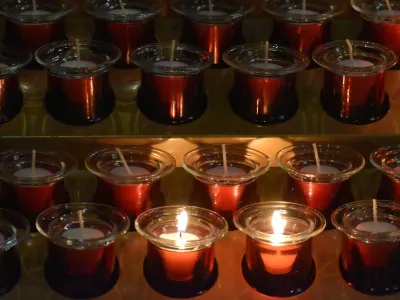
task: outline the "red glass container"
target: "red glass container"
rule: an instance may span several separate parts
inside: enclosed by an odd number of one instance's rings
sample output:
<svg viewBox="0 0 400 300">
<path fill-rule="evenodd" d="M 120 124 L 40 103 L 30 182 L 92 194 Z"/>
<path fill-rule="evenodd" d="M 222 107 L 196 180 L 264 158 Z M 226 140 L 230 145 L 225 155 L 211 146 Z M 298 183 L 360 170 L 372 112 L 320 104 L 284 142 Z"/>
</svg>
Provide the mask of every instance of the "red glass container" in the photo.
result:
<svg viewBox="0 0 400 300">
<path fill-rule="evenodd" d="M 18 245 L 29 237 L 30 227 L 28 221 L 21 215 L 12 211 L 4 209 L 0 209 L 0 297 L 12 290 L 19 281 L 21 274 L 21 265 Z"/>
<path fill-rule="evenodd" d="M 271 0 L 264 3 L 264 9 L 274 17 L 274 29 L 270 41 L 290 48 L 301 52 L 310 57 L 314 49 L 320 45 L 330 41 L 331 23 L 332 18 L 340 14 L 345 10 L 345 6 L 340 2 L 332 0 L 307 0 L 304 9 L 302 0 L 284 1 L 286 0 Z"/>
<path fill-rule="evenodd" d="M 133 68 L 137 66 L 129 59 L 135 48 L 149 43 L 156 42 L 154 20 L 155 16 L 160 12 L 162 7 L 155 1 L 151 0 L 129 0 L 123 1 L 124 5 L 124 10 L 120 6 L 119 1 L 97 0 L 90 0 L 85 3 L 85 11 L 95 18 L 95 27 L 93 39 L 105 41 L 115 45 L 121 50 L 121 57 L 115 66 L 119 68 Z"/>
<path fill-rule="evenodd" d="M 332 117 L 343 123 L 355 124 L 360 125 L 372 123 L 382 119 L 387 113 L 390 106 L 388 97 L 384 89 L 384 71 L 394 66 L 397 62 L 397 57 L 392 51 L 385 47 L 370 42 L 362 41 L 351 41 L 354 53 L 354 60 L 351 61 L 348 46 L 345 41 L 338 41 L 319 46 L 313 53 L 313 58 L 315 62 L 325 68 L 325 74 L 324 85 L 321 95 L 321 103 L 327 113 Z"/>
<path fill-rule="evenodd" d="M 45 264 L 45 277 L 50 287 L 57 292 L 67 297 L 74 298 L 91 298 L 99 296 L 111 290 L 118 280 L 119 274 L 119 265 L 116 257 L 114 241 L 128 230 L 130 223 L 128 217 L 117 209 L 104 205 L 87 203 L 73 203 L 52 207 L 40 214 L 36 222 L 37 230 L 49 240 L 47 258 Z M 82 212 L 82 224 L 79 219 L 79 212 Z"/>
<path fill-rule="evenodd" d="M 7 208 L 18 211 L 24 215 L 29 221 L 31 225 L 31 230 L 35 229 L 35 221 L 38 215 L 43 211 L 54 205 L 69 202 L 69 196 L 64 187 L 63 179 L 76 169 L 76 160 L 67 154 L 55 151 L 40 150 L 36 152 L 36 159 L 34 171 L 32 168 L 32 151 L 8 151 L 0 154 L 0 177 L 2 186 L 0 196 L 1 206 Z"/>
<path fill-rule="evenodd" d="M 109 77 L 108 73 L 109 69 L 120 57 L 120 52 L 117 47 L 100 41 L 80 42 L 78 50 L 75 41 L 63 41 L 48 44 L 38 49 L 35 55 L 36 60 L 48 69 L 48 88 L 45 100 L 46 109 L 55 119 L 61 122 L 72 125 L 90 125 L 101 121 L 110 115 L 114 108 L 115 104 L 115 97 L 109 83 Z"/>
<path fill-rule="evenodd" d="M 286 121 L 296 114 L 298 107 L 298 100 L 296 92 L 296 73 L 306 69 L 309 63 L 308 57 L 301 53 L 293 50 L 276 45 L 270 45 L 268 61 L 265 58 L 265 46 L 261 44 L 247 44 L 234 47 L 226 51 L 223 57 L 226 63 L 235 69 L 235 81 L 230 94 L 230 100 L 231 106 L 235 113 L 245 120 L 257 124 L 274 124 Z"/>
<path fill-rule="evenodd" d="M 169 60 L 172 49 L 172 43 L 170 44 L 151 44 L 140 47 L 135 50 L 132 55 L 132 61 L 140 67 L 142 71 L 141 84 L 137 97 L 137 103 L 140 110 L 143 114 L 151 120 L 162 124 L 173 125 L 189 123 L 194 121 L 200 117 L 204 112 L 207 105 L 207 101 L 203 83 L 203 70 L 212 65 L 212 58 L 211 54 L 196 47 L 182 44 L 178 44 L 174 50 L 174 61 Z"/>
<path fill-rule="evenodd" d="M 316 164 L 314 151 L 312 145 L 300 145 L 287 147 L 278 152 L 276 156 L 276 162 L 282 169 L 288 173 L 289 177 L 287 189 L 284 195 L 284 200 L 304 204 L 319 211 L 329 220 L 331 213 L 341 205 L 352 201 L 353 197 L 350 190 L 348 179 L 352 176 L 360 171 L 365 165 L 365 161 L 361 154 L 349 148 L 328 144 L 319 144 L 317 147 L 322 172 L 318 173 Z M 328 221 L 328 229 L 332 228 L 330 222 Z"/>
<path fill-rule="evenodd" d="M 249 285 L 261 293 L 275 297 L 288 297 L 302 293 L 311 286 L 314 281 L 316 274 L 315 264 L 312 255 L 311 238 L 324 230 L 326 223 L 325 219 L 318 211 L 303 205 L 286 202 L 265 202 L 247 206 L 241 209 L 236 214 L 234 220 L 236 227 L 247 235 L 246 252 L 242 262 L 243 275 Z"/>
<path fill-rule="evenodd" d="M 196 45 L 210 52 L 214 56 L 213 67 L 219 68 L 227 67 L 222 58 L 224 51 L 233 46 L 244 43 L 245 41 L 242 35 L 242 21 L 244 17 L 253 11 L 254 7 L 250 1 L 240 0 L 217 0 L 211 1 L 213 7 L 209 7 L 209 0 L 194 1 L 186 0 L 172 0 L 171 5 L 172 9 L 184 17 L 183 31 L 181 40 L 185 43 Z"/>
<path fill-rule="evenodd" d="M 20 83 L 18 73 L 19 69 L 27 65 L 32 60 L 32 56 L 29 52 L 1 45 L 0 56 L 0 125 L 9 121 L 15 117 L 21 110 L 23 106 L 23 94 L 20 87 Z"/>
<path fill-rule="evenodd" d="M 214 256 L 213 242 L 223 238 L 227 231 L 227 224 L 224 218 L 212 211 L 192 206 L 169 206 L 152 209 L 143 213 L 136 219 L 135 226 L 138 232 L 148 239 L 148 249 L 144 264 L 144 275 L 150 286 L 158 292 L 168 297 L 177 298 L 189 298 L 203 294 L 213 286 L 218 276 L 218 266 Z M 187 218 L 181 219 L 185 213 Z"/>
<path fill-rule="evenodd" d="M 95 202 L 106 204 L 120 209 L 126 213 L 129 217 L 133 228 L 133 223 L 137 216 L 148 209 L 165 205 L 165 199 L 161 189 L 160 179 L 165 176 L 169 175 L 175 168 L 175 161 L 173 157 L 167 153 L 161 150 L 143 147 L 122 147 L 121 150 L 132 174 L 128 174 L 115 148 L 109 148 L 94 152 L 88 155 L 85 162 L 87 169 L 98 177 L 98 183 L 94 198 Z"/>
<path fill-rule="evenodd" d="M 377 201 L 377 219 L 375 223 L 373 213 L 373 201 L 360 201 L 345 205 L 336 210 L 332 215 L 332 222 L 342 233 L 342 245 L 339 263 L 340 270 L 344 280 L 353 288 L 363 293 L 377 295 L 381 295 L 394 294 L 400 290 L 400 276 L 398 271 L 400 266 L 400 206 L 389 201 Z"/>
<path fill-rule="evenodd" d="M 0 8 L 0 12 L 5 18 L 4 43 L 16 46 L 34 53 L 40 47 L 51 42 L 67 39 L 65 24 L 65 17 L 75 9 L 75 5 L 68 1 L 63 0 L 55 1 L 47 0 L 39 1 L 35 1 L 36 5 L 34 9 L 33 5 L 33 1 L 27 0 L 17 1 L 9 0 L 1 1 Z M 39 67 L 34 60 L 28 67 Z"/>
<path fill-rule="evenodd" d="M 235 229 L 233 222 L 233 216 L 237 210 L 246 205 L 261 201 L 256 190 L 257 185 L 256 182 L 258 178 L 269 170 L 270 166 L 269 158 L 262 153 L 252 149 L 236 145 L 232 145 L 226 146 L 227 169 L 227 173 L 224 172 L 223 161 L 223 154 L 221 145 L 214 145 L 196 149 L 187 153 L 184 157 L 182 167 L 195 177 L 196 182 L 193 189 L 191 198 L 195 205 L 211 209 L 224 216 L 228 223 L 230 229 Z"/>
</svg>

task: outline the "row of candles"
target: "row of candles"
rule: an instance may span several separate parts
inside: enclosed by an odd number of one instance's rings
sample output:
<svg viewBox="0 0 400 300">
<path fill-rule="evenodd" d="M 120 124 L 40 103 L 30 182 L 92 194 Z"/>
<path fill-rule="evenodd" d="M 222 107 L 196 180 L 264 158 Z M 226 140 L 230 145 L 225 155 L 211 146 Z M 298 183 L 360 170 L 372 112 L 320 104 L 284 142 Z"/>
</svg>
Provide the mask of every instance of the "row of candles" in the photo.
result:
<svg viewBox="0 0 400 300">
<path fill-rule="evenodd" d="M 17 245 L 35 228 L 50 240 L 45 270 L 46 279 L 53 289 L 69 297 L 93 297 L 109 291 L 118 280 L 119 266 L 115 256 L 114 241 L 133 225 L 139 233 L 148 239 L 148 252 L 144 264 L 144 274 L 148 282 L 155 290 L 172 297 L 191 297 L 204 292 L 212 287 L 218 275 L 212 244 L 224 236 L 228 230 L 236 228 L 247 234 L 247 248 L 243 263 L 243 275 L 249 284 L 260 292 L 272 296 L 289 296 L 302 292 L 312 285 L 316 271 L 311 252 L 311 238 L 332 224 L 344 233 L 340 266 L 343 277 L 350 285 L 363 292 L 373 294 L 386 294 L 398 292 L 400 281 L 398 274 L 400 225 L 398 199 L 400 146 L 380 148 L 371 155 L 371 162 L 385 173 L 381 192 L 390 192 L 394 201 L 370 201 L 352 202 L 351 196 L 344 192 L 349 178 L 364 167 L 364 158 L 352 149 L 331 145 L 294 145 L 281 150 L 277 155 L 277 163 L 288 172 L 292 180 L 287 201 L 296 199 L 293 194 L 302 194 L 303 203 L 283 202 L 254 203 L 260 200 L 247 201 L 257 178 L 266 172 L 270 165 L 268 157 L 258 151 L 240 146 L 213 146 L 196 149 L 185 155 L 183 167 L 194 175 L 199 186 L 193 195 L 206 192 L 211 204 L 205 208 L 190 206 L 161 206 L 155 202 L 161 194 L 158 184 L 160 178 L 171 173 L 175 166 L 174 158 L 161 150 L 139 147 L 106 149 L 92 153 L 86 159 L 86 167 L 99 177 L 96 203 L 67 203 L 61 180 L 77 167 L 75 160 L 68 155 L 52 151 L 8 152 L 1 155 L 2 202 L 4 209 L 0 209 L 0 243 L 4 272 L 11 275 L 2 283 L 2 291 L 9 291 L 18 281 L 20 273 Z M 23 216 L 4 208 L 19 211 Z"/>
</svg>

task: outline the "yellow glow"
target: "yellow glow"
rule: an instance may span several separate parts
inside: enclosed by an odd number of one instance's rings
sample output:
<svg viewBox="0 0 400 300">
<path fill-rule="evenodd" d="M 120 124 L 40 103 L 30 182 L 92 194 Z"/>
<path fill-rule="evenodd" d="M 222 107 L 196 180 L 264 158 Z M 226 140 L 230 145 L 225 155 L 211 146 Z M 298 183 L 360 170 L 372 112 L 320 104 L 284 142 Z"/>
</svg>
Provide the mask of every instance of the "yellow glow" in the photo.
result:
<svg viewBox="0 0 400 300">
<path fill-rule="evenodd" d="M 184 209 L 177 217 L 178 222 L 177 226 L 178 230 L 178 232 L 185 232 L 187 227 L 188 221 L 188 215 L 186 211 Z"/>
<path fill-rule="evenodd" d="M 273 231 L 272 242 L 275 243 L 280 243 L 283 241 L 285 226 L 286 228 L 286 220 L 282 218 L 282 212 L 280 211 L 276 211 L 273 213 L 272 220 L 272 225 Z"/>
</svg>

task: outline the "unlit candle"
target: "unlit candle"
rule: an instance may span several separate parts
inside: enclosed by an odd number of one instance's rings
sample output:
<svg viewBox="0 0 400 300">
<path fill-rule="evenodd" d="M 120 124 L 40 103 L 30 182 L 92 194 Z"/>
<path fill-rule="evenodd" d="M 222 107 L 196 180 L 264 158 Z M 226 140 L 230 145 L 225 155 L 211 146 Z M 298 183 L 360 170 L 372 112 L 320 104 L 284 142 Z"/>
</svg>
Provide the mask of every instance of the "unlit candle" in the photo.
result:
<svg viewBox="0 0 400 300">
<path fill-rule="evenodd" d="M 134 15 L 142 13 L 142 11 L 134 9 L 116 9 L 108 11 L 108 14 L 119 15 Z"/>
<path fill-rule="evenodd" d="M 35 173 L 33 176 L 32 171 L 32 169 L 31 168 L 27 168 L 21 169 L 13 173 L 13 176 L 17 177 L 36 178 L 44 177 L 52 175 L 53 174 L 49 171 L 45 169 L 36 167 L 35 169 Z"/>
<path fill-rule="evenodd" d="M 368 221 L 368 222 L 361 223 L 356 226 L 356 229 L 360 231 L 370 232 L 372 233 L 376 233 L 393 232 L 398 230 L 398 228 L 394 225 L 390 223 L 384 222 L 379 222 L 381 221 L 376 222 L 372 221 Z"/>
<path fill-rule="evenodd" d="M 184 67 L 189 65 L 186 63 L 181 62 L 177 61 L 159 61 L 154 64 L 155 66 L 166 67 L 172 67 L 170 68 L 179 67 Z"/>
<path fill-rule="evenodd" d="M 238 167 L 230 166 L 227 167 L 227 174 L 225 175 L 224 168 L 223 166 L 219 166 L 209 169 L 205 172 L 206 174 L 214 176 L 242 176 L 247 174 L 244 170 Z"/>
<path fill-rule="evenodd" d="M 311 165 L 304 167 L 301 170 L 300 168 L 300 172 L 311 174 L 318 174 L 316 173 L 323 174 L 336 174 L 340 172 L 338 169 L 332 166 L 326 165 L 321 165 L 320 168 L 320 172 L 318 172 L 318 170 L 317 165 Z"/>
<path fill-rule="evenodd" d="M 374 64 L 368 61 L 359 59 L 345 59 L 347 60 L 343 60 L 338 63 L 340 66 L 353 67 L 370 67 L 374 66 Z"/>
<path fill-rule="evenodd" d="M 102 238 L 105 236 L 103 232 L 97 229 L 91 228 L 74 228 L 66 230 L 62 233 L 62 237 L 70 239 L 87 240 Z"/>
<path fill-rule="evenodd" d="M 138 176 L 149 175 L 150 173 L 150 171 L 144 168 L 136 166 L 129 166 L 129 169 L 131 173 L 130 175 L 124 166 L 120 166 L 115 168 L 110 171 L 110 174 L 117 176 Z"/>
<path fill-rule="evenodd" d="M 67 61 L 63 63 L 60 65 L 61 67 L 74 68 L 85 68 L 93 66 L 97 65 L 96 64 L 89 61 L 75 60 L 70 60 L 72 61 Z"/>
</svg>

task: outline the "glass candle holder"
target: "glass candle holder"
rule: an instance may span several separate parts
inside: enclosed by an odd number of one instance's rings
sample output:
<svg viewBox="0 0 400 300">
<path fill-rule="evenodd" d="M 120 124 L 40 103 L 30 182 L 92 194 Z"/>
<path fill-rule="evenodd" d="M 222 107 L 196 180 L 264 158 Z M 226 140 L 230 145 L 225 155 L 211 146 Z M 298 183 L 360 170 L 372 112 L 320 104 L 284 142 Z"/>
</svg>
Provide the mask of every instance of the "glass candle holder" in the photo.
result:
<svg viewBox="0 0 400 300">
<path fill-rule="evenodd" d="M 184 169 L 194 176 L 196 180 L 191 199 L 195 201 L 197 206 L 199 205 L 213 210 L 224 216 L 228 223 L 230 229 L 235 229 L 233 222 L 233 216 L 238 209 L 246 205 L 260 201 L 256 188 L 257 188 L 256 181 L 259 177 L 268 171 L 270 167 L 270 161 L 268 157 L 262 153 L 255 150 L 241 146 L 233 145 L 226 146 L 227 171 L 226 173 L 223 166 L 223 151 L 221 145 L 215 145 L 196 149 L 187 153 L 184 157 L 182 165 Z M 195 200 L 199 197 L 199 201 Z"/>
<path fill-rule="evenodd" d="M 108 72 L 110 68 L 120 57 L 120 52 L 118 48 L 107 43 L 98 41 L 83 42 L 79 42 L 79 50 L 75 41 L 64 41 L 48 44 L 38 49 L 35 55 L 36 60 L 48 69 L 48 89 L 45 98 L 45 104 L 48 112 L 58 121 L 71 125 L 90 125 L 101 121 L 110 115 L 114 108 L 115 104 L 115 97 L 109 83 L 109 77 Z"/>
<path fill-rule="evenodd" d="M 75 5 L 68 1 L 64 0 L 55 1 L 47 0 L 36 1 L 26 0 L 19 1 L 5 0 L 0 3 L 0 13 L 5 17 L 4 42 L 6 44 L 13 45 L 22 49 L 26 49 L 33 53 L 40 47 L 48 43 L 67 38 L 66 34 L 65 17 L 75 9 Z M 39 67 L 34 60 L 28 67 Z"/>
<path fill-rule="evenodd" d="M 32 56 L 29 52 L 1 45 L 0 56 L 0 125 L 9 121 L 15 117 L 21 110 L 23 106 L 23 94 L 21 88 L 18 74 L 19 70 L 28 64 L 32 60 Z"/>
<path fill-rule="evenodd" d="M 334 17 L 344 12 L 345 8 L 344 4 L 340 2 L 332 0 L 308 0 L 303 8 L 304 1 L 300 0 L 293 0 L 289 1 L 281 0 L 269 0 L 264 3 L 264 9 L 274 17 L 274 29 L 270 39 L 271 42 L 279 44 L 301 52 L 310 57 L 314 49 L 320 45 L 330 41 L 331 21 Z"/>
<path fill-rule="evenodd" d="M 173 157 L 166 152 L 156 149 L 141 147 L 124 147 L 120 149 L 123 154 L 131 173 L 129 174 L 123 164 L 115 148 L 109 148 L 94 152 L 88 155 L 85 162 L 87 169 L 98 177 L 98 183 L 94 198 L 96 202 L 113 206 L 118 208 L 125 212 L 129 217 L 132 225 L 137 216 L 141 213 L 151 208 L 164 205 L 165 199 L 161 190 L 160 179 L 165 176 L 169 175 L 175 168 L 175 161 Z"/>
<path fill-rule="evenodd" d="M 183 124 L 192 122 L 200 117 L 204 112 L 207 105 L 207 101 L 203 81 L 203 70 L 212 65 L 212 54 L 193 46 L 178 44 L 174 52 L 173 61 L 171 58 L 172 44 L 150 44 L 137 48 L 132 55 L 132 61 L 140 67 L 142 71 L 142 79 L 137 98 L 137 104 L 141 112 L 147 117 L 153 121 L 164 124 Z"/>
<path fill-rule="evenodd" d="M 21 215 L 12 211 L 4 209 L 0 209 L 0 263 L 1 261 L 0 270 L 0 297 L 12 290 L 18 282 L 21 275 L 21 265 L 18 244 L 19 244 L 28 238 L 30 230 L 29 222 Z"/>
<path fill-rule="evenodd" d="M 115 248 L 114 241 L 128 230 L 130 223 L 128 217 L 120 211 L 108 206 L 89 203 L 71 203 L 50 208 L 40 214 L 36 222 L 37 230 L 49 240 L 47 258 L 45 264 L 45 277 L 50 287 L 57 292 L 67 297 L 74 298 L 90 298 L 99 296 L 111 290 L 118 280 L 119 274 L 119 264 L 115 254 Z"/>
<path fill-rule="evenodd" d="M 239 210 L 235 215 L 234 221 L 237 228 L 247 235 L 246 252 L 242 262 L 242 268 L 243 274 L 248 284 L 261 293 L 276 297 L 287 297 L 302 293 L 312 285 L 316 275 L 316 269 L 312 254 L 311 238 L 324 230 L 326 224 L 325 219 L 318 211 L 303 205 L 285 202 L 265 202 L 247 206 Z"/>
<path fill-rule="evenodd" d="M 398 271 L 400 264 L 400 206 L 389 201 L 377 201 L 376 220 L 374 219 L 373 206 L 373 201 L 360 201 L 347 204 L 337 209 L 332 215 L 332 222 L 342 233 L 342 247 L 339 262 L 340 271 L 344 279 L 350 286 L 359 291 L 368 294 L 381 295 L 392 294 L 400 291 L 400 278 Z"/>
<path fill-rule="evenodd" d="M 360 171 L 365 165 L 365 161 L 362 155 L 352 149 L 340 146 L 328 144 L 319 144 L 317 146 L 321 169 L 319 172 L 316 164 L 314 150 L 312 145 L 300 145 L 287 147 L 279 151 L 276 156 L 276 162 L 289 176 L 287 188 L 284 197 L 285 201 L 297 202 L 308 206 L 319 211 L 329 220 L 331 214 L 336 208 L 345 203 L 352 201 L 353 197 L 351 193 L 348 179 L 352 176 Z M 329 221 L 328 228 L 332 227 Z"/>
<path fill-rule="evenodd" d="M 133 68 L 136 66 L 131 62 L 130 57 L 134 49 L 145 44 L 156 42 L 154 22 L 154 17 L 160 12 L 162 7 L 152 0 L 124 0 L 124 8 L 120 8 L 120 2 L 114 0 L 110 1 L 106 0 L 90 0 L 85 2 L 84 7 L 86 12 L 94 17 L 95 21 L 95 29 L 93 39 L 105 41 L 115 45 L 121 50 L 121 57 L 115 66 L 119 68 Z"/>
<path fill-rule="evenodd" d="M 382 199 L 391 200 L 400 203 L 400 145 L 394 145 L 392 146 L 388 146 L 382 147 L 373 152 L 370 156 L 370 161 L 372 165 L 383 173 L 380 188 L 378 192 L 377 198 Z"/>
<path fill-rule="evenodd" d="M 178 298 L 187 298 L 201 295 L 212 287 L 218 278 L 218 266 L 214 256 L 214 242 L 223 238 L 227 231 L 227 224 L 223 217 L 212 211 L 192 206 L 168 206 L 152 209 L 143 213 L 136 219 L 135 226 L 138 232 L 148 240 L 147 254 L 144 263 L 144 275 L 150 286 L 158 292 L 169 297 Z"/>
<path fill-rule="evenodd" d="M 286 121 L 296 114 L 298 107 L 298 100 L 296 92 L 296 73 L 307 68 L 309 61 L 308 57 L 299 52 L 276 45 L 271 45 L 269 49 L 269 54 L 267 62 L 265 56 L 265 45 L 259 44 L 247 44 L 233 47 L 225 52 L 223 57 L 225 62 L 235 69 L 235 81 L 230 94 L 230 101 L 232 109 L 243 119 L 256 124 L 274 124 Z"/>
<path fill-rule="evenodd" d="M 390 106 L 388 97 L 384 89 L 384 71 L 394 66 L 397 62 L 397 57 L 392 51 L 385 47 L 370 42 L 362 41 L 351 41 L 353 49 L 354 60 L 351 61 L 348 46 L 345 41 L 337 41 L 319 46 L 313 53 L 313 58 L 316 63 L 325 68 L 324 86 L 321 95 L 321 102 L 324 109 L 330 116 L 343 123 L 362 125 L 375 122 L 383 118 L 387 113 Z"/>
<path fill-rule="evenodd" d="M 40 150 L 36 152 L 34 167 L 32 161 L 32 152 L 28 151 L 8 151 L 0 154 L 0 173 L 1 187 L 0 198 L 2 206 L 22 213 L 29 221 L 31 225 L 31 229 L 35 230 L 35 221 L 38 215 L 43 211 L 54 205 L 68 202 L 69 198 L 68 194 L 64 187 L 63 179 L 76 169 L 77 164 L 75 159 L 66 154 L 54 151 Z"/>
<path fill-rule="evenodd" d="M 254 7 L 251 1 L 239 0 L 215 0 L 211 1 L 205 0 L 194 1 L 188 0 L 172 0 L 171 5 L 172 9 L 184 17 L 182 37 L 182 42 L 195 45 L 207 50 L 213 55 L 213 67 L 220 68 L 228 67 L 224 63 L 222 58 L 223 52 L 230 47 L 244 43 L 245 41 L 242 35 L 242 21 L 244 17 L 253 11 Z"/>
</svg>

